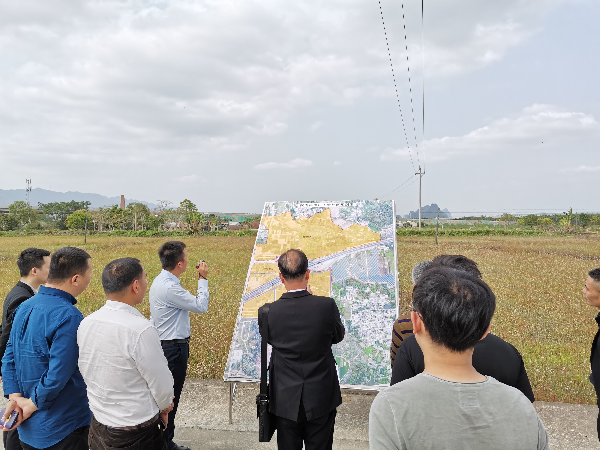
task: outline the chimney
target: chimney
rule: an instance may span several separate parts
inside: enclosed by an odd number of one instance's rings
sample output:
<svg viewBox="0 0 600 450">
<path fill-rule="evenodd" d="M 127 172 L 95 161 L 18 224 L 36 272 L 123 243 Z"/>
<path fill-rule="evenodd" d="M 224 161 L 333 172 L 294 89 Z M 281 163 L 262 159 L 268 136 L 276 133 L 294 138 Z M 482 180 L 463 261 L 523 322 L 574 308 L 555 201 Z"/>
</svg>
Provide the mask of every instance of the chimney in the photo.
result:
<svg viewBox="0 0 600 450">
<path fill-rule="evenodd" d="M 121 195 L 121 202 L 120 207 L 123 211 L 125 208 L 125 196 L 123 195 Z"/>
</svg>

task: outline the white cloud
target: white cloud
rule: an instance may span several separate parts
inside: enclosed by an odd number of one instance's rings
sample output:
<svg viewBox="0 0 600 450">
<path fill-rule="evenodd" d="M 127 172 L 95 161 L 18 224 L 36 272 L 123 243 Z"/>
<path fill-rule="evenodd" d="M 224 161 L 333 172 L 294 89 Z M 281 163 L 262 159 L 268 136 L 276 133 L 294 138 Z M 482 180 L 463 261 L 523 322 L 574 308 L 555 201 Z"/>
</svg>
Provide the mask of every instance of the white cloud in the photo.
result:
<svg viewBox="0 0 600 450">
<path fill-rule="evenodd" d="M 293 169 L 299 169 L 306 168 L 312 166 L 313 162 L 309 160 L 298 158 L 285 163 L 281 163 L 271 162 L 259 164 L 255 165 L 254 168 L 260 170 L 270 170 Z"/>
<path fill-rule="evenodd" d="M 340 161 L 334 161 L 333 164 L 334 166 L 338 166 L 342 164 Z"/>
<path fill-rule="evenodd" d="M 577 167 L 564 169 L 565 172 L 578 172 L 589 173 L 600 172 L 600 166 L 595 166 L 581 165 Z"/>
<path fill-rule="evenodd" d="M 518 115 L 493 121 L 488 125 L 461 136 L 437 138 L 425 141 L 424 154 L 426 161 L 438 161 L 466 155 L 480 155 L 492 152 L 499 152 L 511 150 L 521 150 L 525 151 L 536 150 L 542 151 L 546 148 L 553 148 L 571 143 L 578 139 L 593 137 L 600 137 L 600 124 L 593 116 L 580 112 L 566 111 L 551 105 L 541 105 L 537 104 L 526 108 Z M 409 160 L 411 155 L 408 148 L 393 149 L 388 147 L 380 155 L 380 161 Z M 423 158 L 423 148 L 420 147 L 421 161 Z M 413 148 L 413 160 L 416 154 Z"/>
</svg>

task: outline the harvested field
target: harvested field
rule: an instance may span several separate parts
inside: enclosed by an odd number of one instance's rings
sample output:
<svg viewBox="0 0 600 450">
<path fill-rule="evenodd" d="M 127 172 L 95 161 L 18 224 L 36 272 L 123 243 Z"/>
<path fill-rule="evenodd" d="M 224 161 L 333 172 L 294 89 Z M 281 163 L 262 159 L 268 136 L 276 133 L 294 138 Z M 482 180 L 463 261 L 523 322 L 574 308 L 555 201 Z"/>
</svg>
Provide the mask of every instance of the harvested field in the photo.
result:
<svg viewBox="0 0 600 450">
<path fill-rule="evenodd" d="M 597 327 L 594 317 L 599 312 L 586 305 L 581 290 L 588 271 L 600 265 L 600 234 L 575 236 L 444 237 L 436 247 L 431 237 L 398 237 L 399 270 L 401 298 L 400 310 L 407 311 L 410 303 L 411 282 L 410 272 L 414 264 L 442 253 L 463 254 L 477 261 L 486 281 L 496 294 L 498 303 L 491 331 L 512 343 L 522 352 L 537 400 L 595 404 L 595 395 L 589 380 L 589 348 Z M 203 258 L 209 263 L 211 300 L 208 314 L 192 314 L 192 339 L 189 377 L 218 378 L 222 376 L 255 237 L 199 237 L 181 239 L 187 243 L 191 263 Z M 54 250 L 65 245 L 81 246 L 92 255 L 94 272 L 91 286 L 80 296 L 78 306 L 85 315 L 99 308 L 105 300 L 99 276 L 105 264 L 118 257 L 131 256 L 139 258 L 146 269 L 150 281 L 160 272 L 160 266 L 156 251 L 165 238 L 90 237 L 85 248 L 80 237 L 68 236 L 42 236 L 38 237 L 0 237 L 0 297 L 4 297 L 19 278 L 15 262 L 21 249 L 32 246 Z M 194 271 L 190 269 L 182 277 L 182 285 L 193 292 L 195 285 Z M 150 311 L 146 299 L 139 309 L 148 317 Z"/>
</svg>

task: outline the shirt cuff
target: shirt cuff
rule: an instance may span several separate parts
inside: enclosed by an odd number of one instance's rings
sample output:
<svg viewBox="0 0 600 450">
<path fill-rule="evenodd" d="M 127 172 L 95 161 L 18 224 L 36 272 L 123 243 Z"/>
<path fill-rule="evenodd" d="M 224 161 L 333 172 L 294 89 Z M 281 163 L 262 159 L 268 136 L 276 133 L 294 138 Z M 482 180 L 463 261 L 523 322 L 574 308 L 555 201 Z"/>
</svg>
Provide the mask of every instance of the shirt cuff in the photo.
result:
<svg viewBox="0 0 600 450">
<path fill-rule="evenodd" d="M 208 280 L 204 279 L 199 279 L 198 282 L 198 288 L 208 288 Z"/>
</svg>

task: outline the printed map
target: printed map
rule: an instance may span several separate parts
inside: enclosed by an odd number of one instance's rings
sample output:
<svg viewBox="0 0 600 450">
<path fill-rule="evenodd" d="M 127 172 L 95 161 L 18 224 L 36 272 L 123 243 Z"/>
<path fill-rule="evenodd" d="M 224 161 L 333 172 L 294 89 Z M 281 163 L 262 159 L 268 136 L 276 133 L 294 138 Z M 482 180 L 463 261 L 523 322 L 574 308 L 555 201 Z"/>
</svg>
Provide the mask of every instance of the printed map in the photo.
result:
<svg viewBox="0 0 600 450">
<path fill-rule="evenodd" d="M 260 381 L 260 338 L 257 321 L 258 309 L 265 303 L 275 301 L 286 291 L 278 276 L 277 258 L 289 248 L 301 249 L 309 259 L 310 278 L 309 283 L 314 295 L 328 296 L 334 298 L 338 306 L 346 332 L 344 340 L 333 347 L 341 385 L 369 387 L 388 384 L 391 376 L 389 354 L 392 326 L 397 314 L 398 294 L 395 228 L 395 210 L 393 201 L 374 201 L 308 202 L 274 202 L 265 204 L 241 303 L 224 376 L 225 381 Z"/>
</svg>

